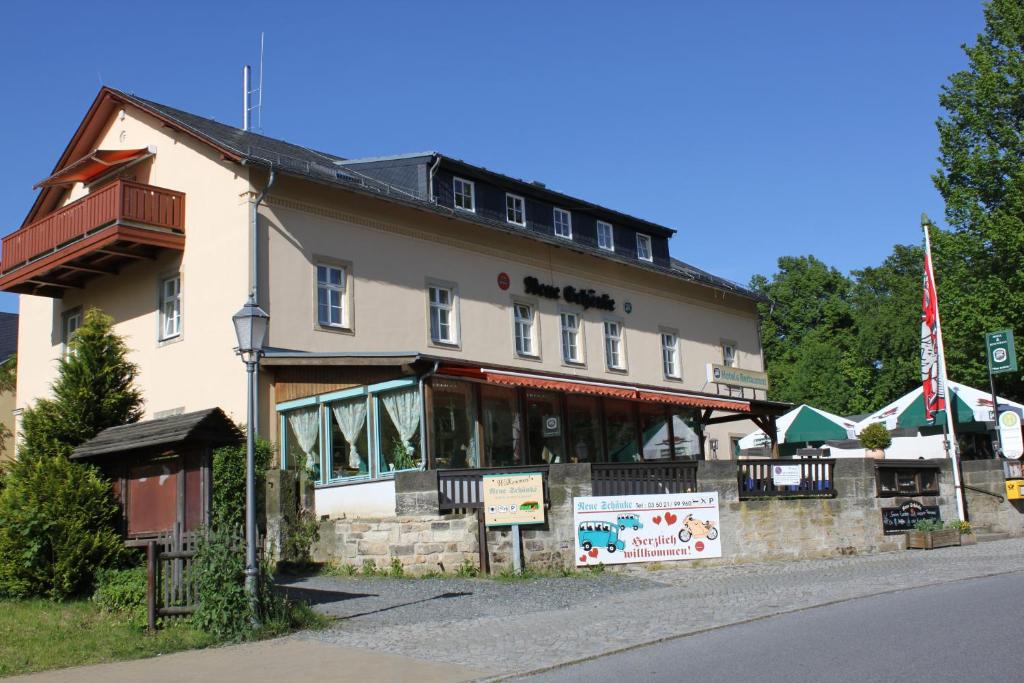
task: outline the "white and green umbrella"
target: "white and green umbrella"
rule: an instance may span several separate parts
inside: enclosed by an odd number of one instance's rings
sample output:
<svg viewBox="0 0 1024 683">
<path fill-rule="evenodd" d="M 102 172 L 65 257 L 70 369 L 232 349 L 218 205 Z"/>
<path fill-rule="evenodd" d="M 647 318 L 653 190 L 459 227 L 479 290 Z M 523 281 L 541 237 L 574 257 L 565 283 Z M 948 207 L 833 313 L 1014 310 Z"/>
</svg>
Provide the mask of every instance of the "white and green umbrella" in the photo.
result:
<svg viewBox="0 0 1024 683">
<path fill-rule="evenodd" d="M 855 438 L 854 433 L 855 423 L 840 416 L 803 404 L 779 417 L 776 422 L 779 444 L 802 444 L 821 443 L 827 441 Z M 762 448 L 771 445 L 768 436 L 763 430 L 758 429 L 739 440 L 740 449 Z"/>
<path fill-rule="evenodd" d="M 856 426 L 857 434 L 869 424 L 880 422 L 889 430 L 901 428 L 941 427 L 945 423 L 946 417 L 943 411 L 938 412 L 932 422 L 926 420 L 924 414 L 924 403 L 922 387 L 918 387 L 860 421 Z M 950 380 L 947 384 L 947 405 L 951 406 L 954 421 L 959 424 L 994 422 L 991 394 Z M 1019 412 L 1024 411 L 1024 405 L 999 397 L 999 408 L 1004 411 L 1009 408 Z"/>
</svg>

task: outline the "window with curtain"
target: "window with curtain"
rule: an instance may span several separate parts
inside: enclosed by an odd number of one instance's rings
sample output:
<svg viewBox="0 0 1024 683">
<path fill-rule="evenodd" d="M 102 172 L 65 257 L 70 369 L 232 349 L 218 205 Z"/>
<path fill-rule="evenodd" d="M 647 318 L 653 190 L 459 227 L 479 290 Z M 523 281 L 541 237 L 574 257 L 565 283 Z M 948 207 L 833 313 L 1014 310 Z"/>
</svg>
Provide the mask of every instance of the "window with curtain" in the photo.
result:
<svg viewBox="0 0 1024 683">
<path fill-rule="evenodd" d="M 315 480 L 321 480 L 319 452 L 317 446 L 319 435 L 319 410 L 317 406 L 292 410 L 286 414 L 286 421 L 288 425 L 290 438 L 287 445 L 290 461 L 299 466 L 304 466 L 312 470 Z"/>
<path fill-rule="evenodd" d="M 359 396 L 330 404 L 330 446 L 327 465 L 329 479 L 334 480 L 350 477 L 370 475 L 367 418 L 367 401 L 365 396 Z"/>
<path fill-rule="evenodd" d="M 435 377 L 432 381 L 432 449 L 435 467 L 439 469 L 480 467 L 477 444 L 475 391 L 471 383 L 451 380 Z"/>
<path fill-rule="evenodd" d="M 377 395 L 380 431 L 379 452 L 379 465 L 381 474 L 397 471 L 420 468 L 422 464 L 422 456 L 419 436 L 421 412 L 420 394 L 417 386 L 410 387 Z"/>
</svg>

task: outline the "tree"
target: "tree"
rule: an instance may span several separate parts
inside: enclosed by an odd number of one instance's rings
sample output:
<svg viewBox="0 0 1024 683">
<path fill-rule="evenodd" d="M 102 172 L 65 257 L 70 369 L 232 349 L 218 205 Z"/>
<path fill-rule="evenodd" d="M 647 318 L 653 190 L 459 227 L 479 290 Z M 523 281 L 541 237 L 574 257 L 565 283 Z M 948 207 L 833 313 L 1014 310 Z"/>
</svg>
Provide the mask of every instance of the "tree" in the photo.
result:
<svg viewBox="0 0 1024 683">
<path fill-rule="evenodd" d="M 973 46 L 964 46 L 969 67 L 951 75 L 939 98 L 946 114 L 936 123 L 940 137 L 940 167 L 933 179 L 946 203 L 946 219 L 954 230 L 933 232 L 936 275 L 950 378 L 977 386 L 986 384 L 986 367 L 982 333 L 1003 327 L 1024 333 L 1024 221 L 1024 4 L 1019 0 L 993 0 L 984 8 L 985 27 Z M 1024 398 L 1024 383 L 1020 374 L 1001 376 L 999 392 L 1013 398 Z"/>
<path fill-rule="evenodd" d="M 122 338 L 112 332 L 113 319 L 96 309 L 91 309 L 85 314 L 83 323 L 70 340 L 67 354 L 59 360 L 59 374 L 52 386 L 53 398 L 39 400 L 22 414 L 23 439 L 19 458 L 30 458 L 48 454 L 69 455 L 74 448 L 106 428 L 137 421 L 142 415 L 142 396 L 135 384 L 137 366 L 127 360 L 128 349 Z"/>
</svg>

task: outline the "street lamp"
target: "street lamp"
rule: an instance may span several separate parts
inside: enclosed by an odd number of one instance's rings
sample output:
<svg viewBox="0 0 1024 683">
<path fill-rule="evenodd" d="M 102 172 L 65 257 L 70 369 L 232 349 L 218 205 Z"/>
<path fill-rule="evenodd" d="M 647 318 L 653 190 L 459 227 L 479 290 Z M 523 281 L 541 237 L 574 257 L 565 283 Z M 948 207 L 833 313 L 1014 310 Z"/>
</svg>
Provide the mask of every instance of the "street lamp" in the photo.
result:
<svg viewBox="0 0 1024 683">
<path fill-rule="evenodd" d="M 246 366 L 247 376 L 247 431 L 246 472 L 246 537 L 245 588 L 250 600 L 254 622 L 259 620 L 257 585 L 257 550 L 255 480 L 255 399 L 256 395 L 255 376 L 256 367 L 262 354 L 270 316 L 255 302 L 254 293 L 250 292 L 247 302 L 232 318 L 238 343 L 238 352 Z"/>
</svg>

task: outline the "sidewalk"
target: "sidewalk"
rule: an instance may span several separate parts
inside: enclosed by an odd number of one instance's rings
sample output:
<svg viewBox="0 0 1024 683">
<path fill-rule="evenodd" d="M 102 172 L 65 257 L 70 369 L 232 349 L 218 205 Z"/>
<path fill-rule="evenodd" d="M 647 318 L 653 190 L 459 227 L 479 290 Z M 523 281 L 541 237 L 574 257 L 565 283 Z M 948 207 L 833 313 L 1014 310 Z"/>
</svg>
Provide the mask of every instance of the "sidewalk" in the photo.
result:
<svg viewBox="0 0 1024 683">
<path fill-rule="evenodd" d="M 90 683 L 212 681 L 237 682 L 305 680 L 320 677 L 334 681 L 458 681 L 499 678 L 526 673 L 724 626 L 871 595 L 973 578 L 1019 572 L 1024 568 L 1024 538 L 961 547 L 801 561 L 703 567 L 684 562 L 664 564 L 655 572 L 643 565 L 593 576 L 503 582 L 475 579 L 382 579 L 315 577 L 294 580 L 288 588 L 311 600 L 316 609 L 335 618 L 329 628 L 265 642 L 173 654 L 152 659 L 76 668 L 15 678 L 11 681 Z"/>
</svg>

